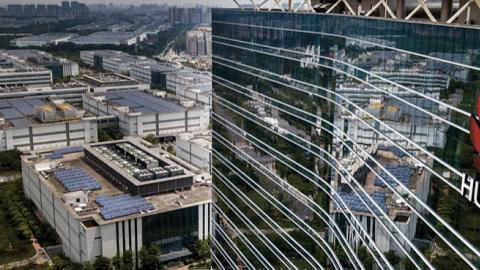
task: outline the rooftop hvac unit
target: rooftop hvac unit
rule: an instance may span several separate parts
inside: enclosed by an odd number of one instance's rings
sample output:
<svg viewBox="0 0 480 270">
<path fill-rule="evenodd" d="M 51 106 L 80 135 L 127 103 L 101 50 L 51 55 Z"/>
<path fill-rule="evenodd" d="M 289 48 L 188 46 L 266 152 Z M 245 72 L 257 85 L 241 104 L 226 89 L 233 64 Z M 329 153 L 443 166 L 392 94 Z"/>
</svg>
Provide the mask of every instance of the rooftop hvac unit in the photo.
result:
<svg viewBox="0 0 480 270">
<path fill-rule="evenodd" d="M 168 171 L 170 176 L 175 176 L 183 174 L 183 169 L 175 165 L 169 165 L 171 166 L 167 166 L 163 168 Z"/>
</svg>

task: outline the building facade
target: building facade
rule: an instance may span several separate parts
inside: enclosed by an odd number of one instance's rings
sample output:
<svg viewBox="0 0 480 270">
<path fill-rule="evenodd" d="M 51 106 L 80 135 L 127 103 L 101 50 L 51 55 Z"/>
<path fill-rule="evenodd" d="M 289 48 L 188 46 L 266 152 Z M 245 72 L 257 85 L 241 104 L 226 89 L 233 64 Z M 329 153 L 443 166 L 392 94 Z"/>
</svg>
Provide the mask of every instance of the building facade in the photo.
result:
<svg viewBox="0 0 480 270">
<path fill-rule="evenodd" d="M 114 115 L 118 118 L 119 128 L 122 133 L 126 136 L 143 136 L 152 135 L 158 137 L 170 137 L 182 132 L 197 131 L 203 131 L 208 129 L 210 116 L 208 109 L 197 107 L 185 107 L 172 100 L 168 100 L 142 91 L 124 91 L 120 92 L 108 92 L 103 95 L 85 95 L 83 101 L 83 108 L 93 114 L 100 116 Z"/>
<path fill-rule="evenodd" d="M 158 245 L 162 253 L 160 260 L 165 261 L 175 260 L 192 255 L 192 247 L 196 240 L 205 240 L 210 235 L 211 189 L 205 186 L 184 185 L 179 187 L 170 184 L 176 179 L 192 177 L 192 173 L 169 160 L 138 145 L 129 141 L 118 141 L 105 144 L 94 144 L 83 147 L 59 149 L 52 152 L 44 151 L 33 152 L 22 157 L 22 168 L 23 186 L 26 197 L 32 200 L 39 213 L 55 230 L 61 241 L 63 253 L 75 262 L 94 262 L 97 256 L 113 257 L 130 250 L 133 255 L 134 269 L 139 269 L 140 262 L 139 253 L 143 246 Z M 157 164 L 149 170 L 143 169 L 147 173 L 153 171 L 160 173 L 140 181 L 131 170 L 110 161 L 114 158 L 119 159 L 130 168 L 141 169 L 145 164 L 138 163 L 139 159 L 131 160 L 121 156 L 120 152 L 134 154 L 126 148 L 135 149 L 135 153 L 152 160 Z M 151 186 L 155 182 L 167 183 L 168 189 L 138 196 L 127 189 L 131 185 L 143 190 L 142 186 Z M 125 181 L 129 186 L 118 185 L 119 181 Z"/>
<path fill-rule="evenodd" d="M 449 269 L 444 266 L 477 269 L 480 265 L 478 233 L 475 228 L 479 214 L 475 204 L 463 197 L 462 179 L 473 170 L 472 153 L 468 123 L 478 93 L 480 28 L 339 15 L 215 9 L 212 13 L 213 109 L 212 173 L 214 186 L 213 261 L 219 268 L 268 269 Z"/>
</svg>

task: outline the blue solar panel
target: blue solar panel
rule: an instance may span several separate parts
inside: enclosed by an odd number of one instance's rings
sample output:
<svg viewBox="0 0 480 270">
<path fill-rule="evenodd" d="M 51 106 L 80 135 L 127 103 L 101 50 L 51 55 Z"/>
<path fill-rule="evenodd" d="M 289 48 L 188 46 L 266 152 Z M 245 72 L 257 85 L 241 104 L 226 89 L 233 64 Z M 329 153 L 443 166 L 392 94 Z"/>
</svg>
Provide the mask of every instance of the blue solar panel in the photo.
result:
<svg viewBox="0 0 480 270">
<path fill-rule="evenodd" d="M 127 106 L 140 112 L 150 113 L 154 112 L 163 113 L 179 112 L 184 111 L 184 108 L 174 103 L 166 101 L 162 99 L 148 94 L 141 91 L 125 91 L 123 92 L 110 92 L 106 94 L 106 100 L 112 101 L 121 105 Z"/>
<path fill-rule="evenodd" d="M 62 158 L 64 154 L 74 153 L 79 152 L 83 152 L 84 148 L 81 146 L 74 146 L 72 147 L 64 148 L 55 150 L 52 152 L 51 159 L 57 159 Z"/>
<path fill-rule="evenodd" d="M 9 120 L 13 125 L 15 127 L 26 127 L 32 125 L 34 122 L 27 118 L 19 118 L 17 119 L 9 119 Z"/>
<path fill-rule="evenodd" d="M 70 192 L 82 190 L 92 190 L 101 189 L 101 185 L 87 173 L 83 169 L 79 168 L 69 168 L 67 169 L 60 169 L 55 171 L 54 174 L 57 180 Z"/>
<path fill-rule="evenodd" d="M 121 194 L 112 196 L 100 195 L 96 197 L 96 202 L 101 206 L 100 213 L 103 218 L 107 220 L 130 215 L 146 211 L 154 210 L 156 208 L 149 201 L 144 198 L 140 197 L 133 197 L 128 194 Z"/>
<path fill-rule="evenodd" d="M 10 104 L 5 100 L 0 100 L 0 109 L 9 108 L 10 106 Z"/>
<path fill-rule="evenodd" d="M 339 197 L 344 201 L 346 207 L 353 211 L 360 212 L 364 212 L 369 213 L 370 211 L 357 194 L 352 192 L 338 192 Z M 386 193 L 382 192 L 373 192 L 369 195 L 375 203 L 377 203 L 380 208 L 386 213 L 388 212 L 388 208 L 386 202 Z M 361 194 L 361 196 L 368 204 L 370 200 L 367 198 L 367 195 Z M 376 214 L 380 214 L 380 212 L 377 208 L 372 205 L 371 207 Z M 333 204 L 334 208 L 339 209 L 340 207 L 335 203 Z M 340 208 L 346 209 L 342 207 Z"/>
<path fill-rule="evenodd" d="M 10 102 L 13 108 L 14 108 L 22 114 L 25 115 L 34 115 L 35 113 L 35 109 L 29 104 L 23 100 L 11 100 L 8 102 Z"/>
<path fill-rule="evenodd" d="M 16 110 L 12 108 L 8 108 L 6 109 L 2 109 L 0 110 L 0 114 L 4 116 L 7 120 L 12 119 L 19 118 L 23 118 L 23 115 L 19 112 Z"/>
<path fill-rule="evenodd" d="M 408 155 L 404 152 L 404 150 L 397 148 L 399 147 L 393 146 L 388 146 L 380 144 L 378 147 L 379 150 L 389 151 L 396 155 L 397 157 L 402 158 L 406 156 Z"/>
<path fill-rule="evenodd" d="M 33 107 L 38 106 L 46 103 L 44 102 L 46 101 L 44 101 L 40 99 L 26 99 L 25 102 L 26 102 L 32 106 Z"/>
<path fill-rule="evenodd" d="M 409 166 L 403 165 L 389 165 L 391 164 L 384 166 L 387 171 L 391 173 L 394 177 L 404 185 L 408 187 L 410 181 L 412 170 Z M 398 187 L 398 183 L 396 181 L 386 174 L 386 172 L 382 170 L 380 174 L 380 175 L 382 179 L 378 177 L 375 178 L 374 183 L 376 186 L 380 186 L 385 187 L 387 186 L 383 180 L 382 181 L 383 178 L 386 182 L 394 187 Z"/>
</svg>

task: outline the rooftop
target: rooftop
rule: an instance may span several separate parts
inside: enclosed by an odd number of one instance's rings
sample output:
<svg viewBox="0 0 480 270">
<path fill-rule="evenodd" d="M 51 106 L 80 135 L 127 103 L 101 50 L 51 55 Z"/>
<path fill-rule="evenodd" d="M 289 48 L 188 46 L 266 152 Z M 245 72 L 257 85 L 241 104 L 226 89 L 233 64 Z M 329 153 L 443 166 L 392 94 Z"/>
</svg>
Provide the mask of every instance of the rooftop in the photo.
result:
<svg viewBox="0 0 480 270">
<path fill-rule="evenodd" d="M 131 32 L 117 32 L 103 31 L 99 31 L 101 32 L 96 32 L 86 36 L 80 36 L 72 40 L 75 43 L 93 43 L 108 44 L 121 43 L 125 43 L 131 39 L 137 38 L 138 34 L 139 33 Z"/>
<path fill-rule="evenodd" d="M 27 61 L 32 64 L 34 65 L 38 64 L 38 65 L 54 63 L 62 63 L 73 62 L 67 59 L 55 57 L 49 53 L 37 50 L 30 50 L 26 49 L 24 50 L 6 50 L 3 52 L 10 56 L 20 60 Z"/>
<path fill-rule="evenodd" d="M 188 189 L 179 190 L 143 197 L 129 195 L 121 186 L 116 185 L 100 174 L 97 169 L 90 166 L 86 161 L 85 152 L 81 151 L 67 151 L 55 159 L 51 158 L 51 152 L 34 152 L 21 158 L 29 165 L 34 168 L 40 179 L 55 196 L 63 200 L 64 206 L 73 216 L 86 222 L 93 220 L 99 225 L 111 223 L 128 218 L 136 218 L 196 205 L 203 203 L 211 199 L 211 188 L 207 186 L 192 186 Z M 58 174 L 65 175 L 65 171 L 79 174 L 81 181 L 87 181 L 91 187 L 71 192 L 65 187 L 57 176 Z M 70 202 L 69 198 L 78 196 L 87 198 L 84 204 Z M 173 160 L 163 157 L 166 162 L 173 164 Z M 135 202 L 136 207 L 132 209 L 131 202 Z"/>
<path fill-rule="evenodd" d="M 37 116 L 37 108 L 53 108 L 52 111 L 58 106 L 58 110 L 76 110 L 71 104 L 61 103 L 67 105 L 63 108 L 61 104 L 56 105 L 52 104 L 52 100 L 45 98 L 33 98 L 29 99 L 8 99 L 0 100 L 0 116 L 6 119 L 5 127 L 10 127 L 16 127 L 14 128 L 31 126 L 36 124 L 40 124 L 43 122 Z M 63 121 L 77 119 L 77 113 L 72 119 L 71 117 L 65 118 L 59 117 L 54 119 L 58 121 Z"/>
<path fill-rule="evenodd" d="M 212 145 L 212 141 L 211 132 L 197 133 L 185 132 L 187 133 L 182 133 L 178 134 L 178 137 L 182 139 L 190 142 L 203 148 L 210 149 L 211 149 Z"/>
<path fill-rule="evenodd" d="M 74 36 L 74 34 L 64 33 L 45 33 L 45 34 L 29 36 L 20 38 L 13 40 L 13 42 L 47 42 L 45 43 L 53 42 L 59 39 L 61 39 L 70 38 Z"/>
<path fill-rule="evenodd" d="M 109 104 L 116 106 L 124 106 L 129 107 L 130 111 L 150 114 L 151 113 L 170 113 L 186 111 L 184 110 L 186 109 L 169 100 L 165 99 L 140 91 L 123 91 L 121 92 L 107 92 L 105 95 L 105 101 Z"/>
<path fill-rule="evenodd" d="M 79 82 L 87 84 L 93 86 L 106 86 L 123 85 L 127 85 L 138 84 L 138 81 L 128 76 L 116 73 L 97 73 L 93 74 L 85 75 L 82 78 L 76 79 Z"/>
</svg>

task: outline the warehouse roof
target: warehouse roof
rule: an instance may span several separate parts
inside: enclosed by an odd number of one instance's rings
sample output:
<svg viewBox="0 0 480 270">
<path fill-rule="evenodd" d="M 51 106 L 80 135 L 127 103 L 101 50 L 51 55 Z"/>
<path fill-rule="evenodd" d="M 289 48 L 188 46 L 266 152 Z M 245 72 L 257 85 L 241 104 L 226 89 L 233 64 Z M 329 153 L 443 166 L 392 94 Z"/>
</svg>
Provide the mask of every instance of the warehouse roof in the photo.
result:
<svg viewBox="0 0 480 270">
<path fill-rule="evenodd" d="M 138 112 L 147 113 L 168 113 L 181 112 L 186 109 L 170 101 L 161 98 L 156 96 L 151 95 L 141 91 L 124 91 L 122 92 L 107 92 L 104 99 L 108 102 L 119 105 L 129 107 L 130 110 Z"/>
</svg>

